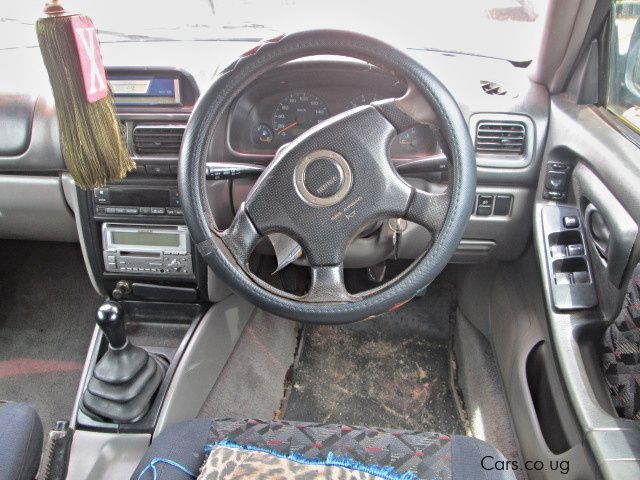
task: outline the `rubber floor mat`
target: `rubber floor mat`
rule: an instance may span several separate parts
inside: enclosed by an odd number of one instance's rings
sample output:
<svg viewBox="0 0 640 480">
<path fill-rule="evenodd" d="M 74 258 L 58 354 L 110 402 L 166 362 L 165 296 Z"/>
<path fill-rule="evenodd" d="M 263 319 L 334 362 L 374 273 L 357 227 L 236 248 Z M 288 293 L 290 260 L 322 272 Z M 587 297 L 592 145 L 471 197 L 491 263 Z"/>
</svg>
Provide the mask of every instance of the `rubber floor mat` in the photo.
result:
<svg viewBox="0 0 640 480">
<path fill-rule="evenodd" d="M 403 308 L 369 321 L 343 326 L 306 326 L 304 334 L 301 356 L 293 374 L 283 417 L 290 420 L 385 427 L 456 434 L 465 434 L 450 388 L 449 357 L 449 318 L 455 307 L 455 291 L 448 283 L 439 283 L 431 286 L 424 297 L 415 299 Z"/>
</svg>

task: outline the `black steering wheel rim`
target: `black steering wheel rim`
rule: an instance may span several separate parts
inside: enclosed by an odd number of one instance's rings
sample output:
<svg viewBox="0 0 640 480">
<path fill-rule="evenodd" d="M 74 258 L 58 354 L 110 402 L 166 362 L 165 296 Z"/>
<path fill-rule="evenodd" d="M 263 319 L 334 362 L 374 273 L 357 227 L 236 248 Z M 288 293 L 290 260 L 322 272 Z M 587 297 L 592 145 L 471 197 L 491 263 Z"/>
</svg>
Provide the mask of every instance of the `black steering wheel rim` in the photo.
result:
<svg viewBox="0 0 640 480">
<path fill-rule="evenodd" d="M 374 38 L 350 32 L 331 30 L 314 30 L 289 34 L 262 43 L 245 54 L 220 73 L 197 103 L 186 129 L 180 154 L 179 185 L 185 219 L 198 251 L 213 271 L 235 291 L 257 306 L 282 317 L 310 323 L 346 323 L 378 315 L 406 301 L 428 286 L 445 267 L 459 244 L 475 201 L 475 155 L 467 125 L 458 106 L 446 88 L 425 68 L 402 52 Z M 211 134 L 237 96 L 254 81 L 269 70 L 289 61 L 316 55 L 337 55 L 359 59 L 389 71 L 414 87 L 419 97 L 427 101 L 438 122 L 452 169 L 450 184 L 450 198 L 444 219 L 431 248 L 394 282 L 354 301 L 328 299 L 317 303 L 306 302 L 272 291 L 246 273 L 236 260 L 238 252 L 231 252 L 223 240 L 225 233 L 217 229 L 206 195 L 205 165 Z M 401 124 L 414 113 L 412 105 L 405 102 L 400 109 L 400 103 L 376 106 L 392 125 Z M 229 228 L 242 238 L 241 221 Z M 418 200 L 412 204 L 414 210 L 421 205 Z M 240 241 L 235 243 L 241 251 L 244 243 Z M 245 214 L 245 222 L 252 223 Z"/>
</svg>

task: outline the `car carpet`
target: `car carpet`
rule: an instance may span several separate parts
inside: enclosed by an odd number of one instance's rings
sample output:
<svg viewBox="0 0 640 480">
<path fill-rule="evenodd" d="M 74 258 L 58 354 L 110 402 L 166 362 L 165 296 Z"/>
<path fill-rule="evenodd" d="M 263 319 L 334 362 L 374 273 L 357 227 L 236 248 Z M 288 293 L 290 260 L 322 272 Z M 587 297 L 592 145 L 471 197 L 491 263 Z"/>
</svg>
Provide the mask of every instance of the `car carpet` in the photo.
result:
<svg viewBox="0 0 640 480">
<path fill-rule="evenodd" d="M 2 240 L 0 244 L 3 254 L 2 268 L 0 275 L 0 401 L 27 402 L 35 407 L 42 419 L 45 432 L 54 427 L 57 420 L 70 418 L 94 324 L 95 311 L 103 299 L 92 289 L 78 244 Z"/>
<path fill-rule="evenodd" d="M 294 361 L 298 342 L 299 324 L 273 315 L 261 310 L 256 309 L 246 325 L 241 336 L 200 411 L 198 417 L 205 418 L 245 417 L 271 419 L 278 415 L 287 376 Z"/>
<path fill-rule="evenodd" d="M 356 425 L 366 425 L 453 434 L 464 434 L 465 428 L 459 416 L 450 387 L 449 341 L 450 317 L 455 308 L 455 290 L 451 284 L 441 280 L 431 285 L 424 296 L 413 300 L 402 308 L 374 319 L 354 324 L 338 326 L 307 326 L 304 330 L 302 352 L 293 375 L 282 418 L 289 420 Z"/>
<path fill-rule="evenodd" d="M 510 413 L 508 403 L 496 361 L 490 342 L 458 311 L 454 332 L 454 346 L 457 369 L 457 384 L 460 391 L 473 435 L 497 448 L 508 460 L 517 461 L 524 465 Z M 528 477 L 523 470 L 514 470 L 517 480 L 523 480 Z"/>
</svg>

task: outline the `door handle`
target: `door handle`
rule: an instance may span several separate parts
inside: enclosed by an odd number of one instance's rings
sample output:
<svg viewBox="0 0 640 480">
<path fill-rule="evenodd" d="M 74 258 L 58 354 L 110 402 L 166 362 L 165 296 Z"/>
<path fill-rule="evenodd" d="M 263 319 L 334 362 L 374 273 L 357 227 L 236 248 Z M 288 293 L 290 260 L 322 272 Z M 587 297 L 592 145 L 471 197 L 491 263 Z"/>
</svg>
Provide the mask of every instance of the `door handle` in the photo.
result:
<svg viewBox="0 0 640 480">
<path fill-rule="evenodd" d="M 593 204 L 589 204 L 585 210 L 585 220 L 594 245 L 599 254 L 606 260 L 608 255 L 611 233 L 605 219 L 604 218 Z"/>
</svg>

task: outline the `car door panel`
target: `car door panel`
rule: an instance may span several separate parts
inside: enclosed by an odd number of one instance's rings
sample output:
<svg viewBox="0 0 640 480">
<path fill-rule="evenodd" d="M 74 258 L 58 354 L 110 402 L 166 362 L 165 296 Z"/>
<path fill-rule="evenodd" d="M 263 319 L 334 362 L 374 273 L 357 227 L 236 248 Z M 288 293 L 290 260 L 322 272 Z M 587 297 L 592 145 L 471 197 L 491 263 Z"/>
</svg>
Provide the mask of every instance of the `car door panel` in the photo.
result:
<svg viewBox="0 0 640 480">
<path fill-rule="evenodd" d="M 613 408 L 600 366 L 601 341 L 604 330 L 619 311 L 631 273 L 638 261 L 637 225 L 640 220 L 640 165 L 637 146 L 610 124 L 598 107 L 578 104 L 570 94 L 552 96 L 549 131 L 534 213 L 534 236 L 541 273 L 551 342 L 559 373 L 582 433 L 583 442 L 588 446 L 603 478 L 640 478 L 640 428 L 636 422 L 618 417 Z M 572 207 L 579 213 L 598 297 L 598 304 L 595 308 L 561 311 L 554 307 L 552 294 L 554 278 L 550 271 L 543 227 L 543 209 Z M 553 161 L 571 165 L 566 201 L 558 202 L 544 198 L 546 170 Z"/>
</svg>

